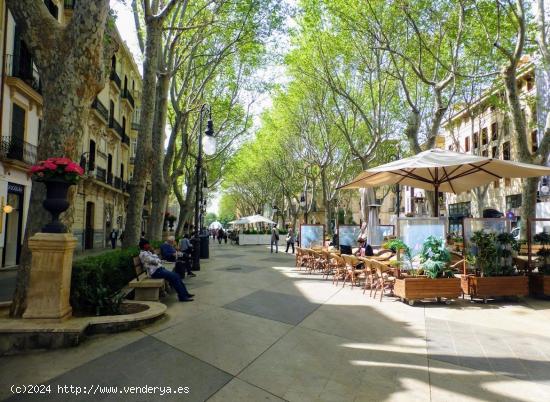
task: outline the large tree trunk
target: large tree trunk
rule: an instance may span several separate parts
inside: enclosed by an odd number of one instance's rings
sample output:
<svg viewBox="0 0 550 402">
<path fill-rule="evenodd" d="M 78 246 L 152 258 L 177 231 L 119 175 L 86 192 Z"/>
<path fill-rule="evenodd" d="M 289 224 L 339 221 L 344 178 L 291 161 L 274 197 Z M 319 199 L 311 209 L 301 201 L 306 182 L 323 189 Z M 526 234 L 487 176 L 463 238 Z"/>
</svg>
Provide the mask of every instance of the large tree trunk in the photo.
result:
<svg viewBox="0 0 550 402">
<path fill-rule="evenodd" d="M 123 242 L 123 247 L 135 246 L 139 240 L 141 228 L 142 212 L 148 175 L 150 168 L 153 164 L 152 143 L 152 133 L 154 120 L 156 85 L 156 77 L 162 34 L 163 19 L 148 19 L 146 27 L 147 36 L 146 41 L 142 97 L 140 123 L 141 130 L 138 139 L 135 162 L 134 174 L 129 186 L 129 200 L 127 212 L 125 236 Z M 156 212 L 158 205 L 153 204 L 153 212 Z"/>
<path fill-rule="evenodd" d="M 148 234 L 151 239 L 157 240 L 161 240 L 164 218 L 165 208 L 159 206 L 166 206 L 168 195 L 168 186 L 164 172 L 164 152 L 165 130 L 167 114 L 168 94 L 170 87 L 170 76 L 166 74 L 159 75 L 156 90 L 156 102 L 155 117 L 152 135 L 152 152 L 156 157 L 152 159 L 153 164 L 151 171 L 152 193 L 152 204 L 160 207 L 152 209 L 149 223 Z"/>
<path fill-rule="evenodd" d="M 49 14 L 43 3 L 29 0 L 8 0 L 7 3 L 38 66 L 42 82 L 43 98 L 44 103 L 41 130 L 38 143 L 37 156 L 39 161 L 55 156 L 67 156 L 74 160 L 78 160 L 82 136 L 86 128 L 91 103 L 104 84 L 105 77 L 104 48 L 104 38 L 108 9 L 108 0 L 86 1 L 79 2 L 74 11 L 72 19 L 66 27 L 62 27 Z M 31 254 L 28 248 L 28 240 L 48 222 L 49 217 L 42 205 L 45 195 L 45 188 L 43 184 L 35 182 L 32 187 L 27 221 L 15 291 L 10 314 L 14 316 L 21 316 L 26 308 L 26 295 L 31 266 Z M 69 216 L 63 220 L 71 222 L 73 217 Z M 66 212 L 71 215 L 75 209 L 71 208 Z"/>
</svg>

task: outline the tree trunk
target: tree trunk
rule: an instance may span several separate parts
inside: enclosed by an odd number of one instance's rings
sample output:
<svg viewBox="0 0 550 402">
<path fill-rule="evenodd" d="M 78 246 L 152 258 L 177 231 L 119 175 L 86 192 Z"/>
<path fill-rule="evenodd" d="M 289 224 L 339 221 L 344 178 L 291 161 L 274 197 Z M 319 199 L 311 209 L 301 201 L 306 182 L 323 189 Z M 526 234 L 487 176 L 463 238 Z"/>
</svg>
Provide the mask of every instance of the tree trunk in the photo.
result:
<svg viewBox="0 0 550 402">
<path fill-rule="evenodd" d="M 156 99 L 155 116 L 152 137 L 152 152 L 156 157 L 152 159 L 151 173 L 152 191 L 152 202 L 154 206 L 159 206 L 151 211 L 151 217 L 149 221 L 149 229 L 148 233 L 151 239 L 160 240 L 162 236 L 165 209 L 161 206 L 167 205 L 168 191 L 167 177 L 164 173 L 164 153 L 165 131 L 167 112 L 169 86 L 170 82 L 170 76 L 166 74 L 161 74 L 158 79 L 156 90 Z"/>
<path fill-rule="evenodd" d="M 148 175 L 150 168 L 153 164 L 152 143 L 152 135 L 155 107 L 156 77 L 162 34 L 163 19 L 149 19 L 146 28 L 147 36 L 146 40 L 145 59 L 143 67 L 143 88 L 141 106 L 140 126 L 141 128 L 138 139 L 135 162 L 134 174 L 129 186 L 129 200 L 127 212 L 125 236 L 123 242 L 123 247 L 135 246 L 139 240 L 141 227 L 142 213 Z"/>
<path fill-rule="evenodd" d="M 8 5 L 17 24 L 21 28 L 23 37 L 34 56 L 41 76 L 44 106 L 42 116 L 42 124 L 38 142 L 37 159 L 41 160 L 56 156 L 66 156 L 78 161 L 82 137 L 86 129 L 91 103 L 105 83 L 104 39 L 108 8 L 107 0 L 93 1 L 84 1 L 75 8 L 72 20 L 65 28 L 51 18 L 43 4 L 39 5 L 27 0 L 8 0 Z M 26 309 L 26 295 L 31 266 L 31 255 L 28 245 L 29 238 L 40 230 L 51 219 L 42 206 L 42 202 L 45 198 L 45 185 L 34 182 L 31 190 L 30 201 L 20 262 L 10 315 L 16 317 L 21 316 Z M 72 222 L 72 216 L 65 216 L 63 220 Z M 74 208 L 69 208 L 65 215 L 74 213 Z"/>
</svg>

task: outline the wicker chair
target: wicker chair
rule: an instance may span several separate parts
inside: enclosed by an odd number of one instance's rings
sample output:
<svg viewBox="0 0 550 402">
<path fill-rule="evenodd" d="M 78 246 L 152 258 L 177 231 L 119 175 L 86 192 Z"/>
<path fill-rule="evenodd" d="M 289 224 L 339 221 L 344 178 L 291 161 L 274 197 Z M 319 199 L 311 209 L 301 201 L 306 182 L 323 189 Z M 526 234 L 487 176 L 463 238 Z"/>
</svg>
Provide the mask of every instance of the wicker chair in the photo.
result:
<svg viewBox="0 0 550 402">
<path fill-rule="evenodd" d="M 375 271 L 375 277 L 374 282 L 375 284 L 374 289 L 371 286 L 371 297 L 374 290 L 374 298 L 375 298 L 379 289 L 380 291 L 380 300 L 381 302 L 384 295 L 384 291 L 387 289 L 391 290 L 393 294 L 393 289 L 395 282 L 395 277 L 388 275 L 389 267 L 379 262 L 380 261 L 373 260 L 372 265 Z"/>
<path fill-rule="evenodd" d="M 346 264 L 346 272 L 344 277 L 343 288 L 349 278 L 352 289 L 358 282 L 358 279 L 366 273 L 366 269 L 357 269 L 358 266 L 364 263 L 356 257 L 351 255 L 343 255 L 343 258 Z"/>
<path fill-rule="evenodd" d="M 344 279 L 347 272 L 347 268 L 346 263 L 342 255 L 334 254 L 336 253 L 331 253 L 334 262 L 333 271 L 333 284 L 334 284 L 338 285 L 340 279 Z"/>
</svg>

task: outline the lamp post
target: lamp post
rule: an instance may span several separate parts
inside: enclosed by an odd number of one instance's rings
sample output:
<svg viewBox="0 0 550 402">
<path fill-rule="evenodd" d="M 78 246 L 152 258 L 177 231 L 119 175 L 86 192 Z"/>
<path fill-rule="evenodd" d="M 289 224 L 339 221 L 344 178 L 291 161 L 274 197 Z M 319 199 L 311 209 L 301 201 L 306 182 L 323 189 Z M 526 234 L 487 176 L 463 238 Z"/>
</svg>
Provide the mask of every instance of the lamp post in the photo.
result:
<svg viewBox="0 0 550 402">
<path fill-rule="evenodd" d="M 278 207 L 275 205 L 273 205 L 272 208 L 273 214 L 274 212 L 275 222 L 277 225 L 278 221 L 277 223 L 278 214 L 277 216 L 278 211 Z"/>
<path fill-rule="evenodd" d="M 399 219 L 400 214 L 401 202 L 401 195 L 400 184 L 398 183 L 397 182 L 395 191 L 396 193 L 396 208 L 397 210 L 396 215 Z M 397 149 L 397 153 L 395 156 L 394 160 L 399 160 L 400 158 L 400 149 L 398 145 Z"/>
<path fill-rule="evenodd" d="M 300 201 L 300 206 L 303 208 L 304 212 L 304 224 L 307 224 L 308 217 L 307 208 L 307 190 L 303 193 L 302 193 Z"/>
<path fill-rule="evenodd" d="M 213 124 L 211 117 L 211 109 L 209 105 L 203 104 L 200 110 L 199 123 L 198 144 L 196 170 L 195 175 L 195 196 L 193 250 L 193 265 L 196 270 L 200 269 L 200 240 L 199 236 L 200 232 L 201 199 L 201 187 L 202 189 L 201 176 L 203 152 L 208 156 L 213 155 L 216 151 L 216 140 L 214 136 Z M 203 121 L 205 112 L 209 113 L 208 114 L 207 128 L 204 132 L 205 136 L 203 140 Z"/>
</svg>

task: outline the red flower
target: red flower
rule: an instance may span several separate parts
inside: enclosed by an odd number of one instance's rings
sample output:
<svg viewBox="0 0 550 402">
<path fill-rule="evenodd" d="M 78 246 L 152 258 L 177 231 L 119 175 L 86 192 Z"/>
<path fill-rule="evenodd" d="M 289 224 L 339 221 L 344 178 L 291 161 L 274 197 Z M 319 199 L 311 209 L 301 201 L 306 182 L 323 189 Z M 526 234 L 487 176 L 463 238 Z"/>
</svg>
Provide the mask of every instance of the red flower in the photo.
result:
<svg viewBox="0 0 550 402">
<path fill-rule="evenodd" d="M 49 160 L 46 160 L 42 165 L 45 170 L 49 170 L 56 171 L 58 166 L 56 164 Z"/>
<path fill-rule="evenodd" d="M 35 174 L 36 173 L 41 172 L 45 169 L 44 166 L 40 165 L 34 165 L 32 166 L 31 166 L 30 170 L 29 170 L 31 174 Z"/>
<path fill-rule="evenodd" d="M 58 165 L 65 166 L 69 165 L 69 164 L 73 163 L 72 160 L 66 157 L 62 157 L 60 158 L 49 158 L 48 161 L 50 161 Z"/>
<path fill-rule="evenodd" d="M 84 171 L 81 166 L 73 162 L 71 162 L 65 167 L 64 171 L 67 173 L 76 173 L 79 175 L 85 174 L 84 173 Z"/>
</svg>

